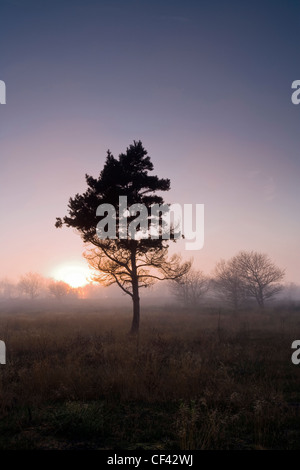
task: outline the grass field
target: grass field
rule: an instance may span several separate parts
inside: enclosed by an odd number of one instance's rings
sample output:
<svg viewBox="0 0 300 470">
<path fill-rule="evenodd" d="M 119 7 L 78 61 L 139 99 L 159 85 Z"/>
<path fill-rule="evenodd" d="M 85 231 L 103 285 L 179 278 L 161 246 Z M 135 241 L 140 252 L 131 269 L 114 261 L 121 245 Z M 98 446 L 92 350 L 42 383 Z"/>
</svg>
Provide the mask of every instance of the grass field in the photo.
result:
<svg viewBox="0 0 300 470">
<path fill-rule="evenodd" d="M 86 308 L 84 302 L 75 308 L 57 307 L 56 311 L 43 309 L 2 312 L 0 316 L 0 339 L 6 342 L 8 364 L 0 366 L 0 449 L 147 449 L 170 450 L 221 449 L 300 449 L 300 367 L 291 363 L 291 345 L 294 339 L 300 339 L 300 312 L 277 309 L 263 313 L 253 312 L 239 312 L 238 316 L 223 310 L 190 311 L 178 308 L 148 307 L 143 309 L 140 334 L 136 338 L 128 335 L 131 318 L 131 308 Z"/>
</svg>

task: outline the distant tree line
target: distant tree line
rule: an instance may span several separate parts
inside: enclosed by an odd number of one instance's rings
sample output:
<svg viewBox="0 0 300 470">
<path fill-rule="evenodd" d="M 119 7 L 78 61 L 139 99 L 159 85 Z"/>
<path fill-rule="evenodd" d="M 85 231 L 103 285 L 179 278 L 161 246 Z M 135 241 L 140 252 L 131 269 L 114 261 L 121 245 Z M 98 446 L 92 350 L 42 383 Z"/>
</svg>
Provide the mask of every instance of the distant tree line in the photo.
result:
<svg viewBox="0 0 300 470">
<path fill-rule="evenodd" d="M 233 309 L 237 310 L 245 306 L 250 302 L 255 302 L 260 309 L 264 309 L 267 301 L 275 299 L 278 293 L 284 293 L 286 301 L 290 302 L 300 297 L 300 287 L 292 283 L 285 286 L 282 283 L 285 274 L 284 270 L 276 266 L 266 254 L 253 251 L 241 251 L 235 256 L 227 260 L 220 260 L 216 265 L 211 276 L 207 275 L 191 266 L 185 274 L 169 282 L 169 292 L 180 305 L 192 308 L 201 306 L 209 296 L 213 301 L 220 300 Z M 56 299 L 58 301 L 68 298 L 78 297 L 80 289 L 75 289 L 65 282 L 46 278 L 35 272 L 29 272 L 20 277 L 19 282 L 15 283 L 7 279 L 0 280 L 0 299 L 27 298 L 33 300 L 43 297 Z M 102 289 L 100 285 L 90 284 L 83 289 L 86 297 L 92 297 L 95 293 L 95 289 Z"/>
<path fill-rule="evenodd" d="M 79 289 L 72 288 L 70 285 L 64 282 L 50 278 L 50 279 L 44 277 L 40 274 L 35 272 L 28 272 L 21 276 L 18 282 L 13 282 L 6 278 L 0 280 L 0 298 L 5 299 L 27 298 L 33 301 L 38 298 L 52 297 L 60 301 L 68 297 L 77 297 L 78 295 Z"/>
<path fill-rule="evenodd" d="M 170 286 L 171 291 L 178 301 L 187 306 L 198 306 L 203 300 L 208 291 L 212 291 L 231 307 L 236 310 L 242 307 L 248 300 L 254 300 L 260 309 L 264 309 L 266 302 L 272 299 L 283 290 L 283 286 L 282 282 L 285 272 L 274 264 L 266 254 L 253 251 L 242 251 L 227 261 L 223 260 L 217 263 L 212 277 L 210 278 L 203 274 L 203 272 L 192 269 L 186 274 L 179 279 L 172 282 Z"/>
<path fill-rule="evenodd" d="M 277 295 L 284 290 L 286 300 L 291 301 L 300 297 L 300 288 L 292 283 L 286 286 L 282 284 L 285 274 L 284 270 L 276 266 L 266 254 L 253 251 L 242 251 L 228 260 L 219 260 L 211 276 L 207 275 L 191 266 L 185 274 L 169 282 L 170 293 L 176 300 L 180 304 L 187 307 L 198 307 L 206 300 L 209 294 L 215 300 L 220 300 L 236 311 L 251 301 L 256 303 L 260 309 L 264 309 L 267 301 L 275 299 Z M 29 272 L 20 277 L 19 282 L 15 283 L 7 279 L 0 280 L 0 298 L 7 299 L 26 297 L 32 301 L 40 297 L 48 297 L 61 301 L 66 298 L 78 297 L 79 289 L 75 289 L 65 282 L 46 278 L 35 272 Z M 96 287 L 94 284 L 85 287 L 85 297 L 93 296 Z M 100 284 L 97 289 L 101 289 Z"/>
</svg>

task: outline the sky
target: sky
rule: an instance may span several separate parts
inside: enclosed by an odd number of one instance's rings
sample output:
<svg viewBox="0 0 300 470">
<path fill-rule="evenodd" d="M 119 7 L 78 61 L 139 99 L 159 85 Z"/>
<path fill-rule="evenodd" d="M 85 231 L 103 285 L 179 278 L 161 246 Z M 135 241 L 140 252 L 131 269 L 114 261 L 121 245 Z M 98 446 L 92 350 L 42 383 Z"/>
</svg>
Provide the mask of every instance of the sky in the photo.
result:
<svg viewBox="0 0 300 470">
<path fill-rule="evenodd" d="M 172 245 L 170 252 L 181 252 L 185 259 L 193 257 L 195 267 L 210 275 L 220 258 L 228 259 L 242 250 L 253 250 L 265 253 L 280 267 L 286 269 L 286 282 L 300 283 L 300 183 L 300 107 L 291 103 L 292 82 L 299 79 L 300 2 L 293 0 L 282 1 L 152 0 L 0 0 L 0 79 L 6 83 L 6 105 L 0 105 L 0 214 L 1 218 L 0 277 L 16 280 L 28 271 L 38 272 L 45 276 L 53 276 L 58 269 L 75 265 L 87 266 L 82 254 L 85 248 L 79 236 L 71 228 L 55 229 L 55 219 L 66 215 L 69 198 L 86 190 L 85 173 L 97 177 L 103 168 L 108 148 L 116 158 L 135 140 L 141 140 L 154 165 L 154 174 L 171 180 L 171 189 L 164 197 L 166 202 L 184 204 L 205 204 L 204 245 L 201 250 L 186 251 L 182 242 Z"/>
</svg>

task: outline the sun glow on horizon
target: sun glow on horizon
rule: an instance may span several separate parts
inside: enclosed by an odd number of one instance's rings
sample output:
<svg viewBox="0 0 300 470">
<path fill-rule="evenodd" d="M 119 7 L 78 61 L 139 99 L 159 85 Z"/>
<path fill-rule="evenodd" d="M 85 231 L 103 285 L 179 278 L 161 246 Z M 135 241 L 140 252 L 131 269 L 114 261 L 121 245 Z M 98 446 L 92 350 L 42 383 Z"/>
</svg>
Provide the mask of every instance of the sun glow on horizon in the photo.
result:
<svg viewBox="0 0 300 470">
<path fill-rule="evenodd" d="M 54 269 L 52 273 L 53 277 L 58 281 L 62 281 L 68 284 L 73 288 L 83 287 L 89 283 L 91 274 L 90 270 L 86 267 L 79 264 L 71 264 L 68 263 L 61 265 Z"/>
</svg>

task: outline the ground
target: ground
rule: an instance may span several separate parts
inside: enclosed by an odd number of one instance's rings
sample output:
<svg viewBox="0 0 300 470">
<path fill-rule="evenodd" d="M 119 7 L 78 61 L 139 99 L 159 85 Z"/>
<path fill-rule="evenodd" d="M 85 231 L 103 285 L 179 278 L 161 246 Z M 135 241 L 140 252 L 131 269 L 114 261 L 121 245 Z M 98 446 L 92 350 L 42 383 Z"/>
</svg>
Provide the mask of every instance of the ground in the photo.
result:
<svg viewBox="0 0 300 470">
<path fill-rule="evenodd" d="M 250 311 L 230 312 L 225 309 L 201 308 L 190 310 L 177 307 L 147 307 L 142 310 L 140 334 L 136 337 L 129 336 L 131 309 L 86 305 L 83 301 L 75 306 L 63 306 L 36 308 L 30 306 L 3 308 L 0 314 L 0 338 L 5 341 L 7 349 L 7 365 L 0 365 L 0 449 L 58 449 L 62 450 L 85 449 L 149 449 L 153 450 L 240 449 L 300 449 L 299 415 L 300 411 L 300 367 L 291 362 L 293 340 L 300 339 L 300 311 L 296 308 L 273 308 L 264 312 Z"/>
</svg>

